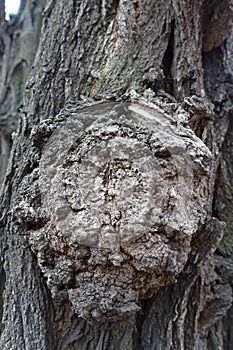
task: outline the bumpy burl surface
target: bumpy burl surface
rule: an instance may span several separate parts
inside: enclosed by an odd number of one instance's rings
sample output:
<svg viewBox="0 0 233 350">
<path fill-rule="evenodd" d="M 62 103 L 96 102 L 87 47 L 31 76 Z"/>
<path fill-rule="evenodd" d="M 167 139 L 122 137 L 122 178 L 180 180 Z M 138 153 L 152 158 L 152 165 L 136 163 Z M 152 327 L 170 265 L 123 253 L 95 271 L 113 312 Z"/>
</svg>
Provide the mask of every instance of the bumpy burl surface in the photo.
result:
<svg viewBox="0 0 233 350">
<path fill-rule="evenodd" d="M 40 213 L 44 218 L 42 227 L 35 230 L 29 230 L 29 241 L 37 255 L 39 263 L 54 297 L 68 297 L 79 315 L 90 322 L 94 319 L 101 321 L 125 316 L 131 314 L 139 309 L 139 299 L 151 296 L 156 288 L 173 283 L 187 261 L 192 235 L 202 226 L 207 214 L 207 187 L 210 152 L 191 130 L 175 123 L 163 111 L 152 105 L 143 104 L 137 103 L 103 103 L 71 113 L 53 132 L 43 149 L 38 172 L 38 179 L 34 184 L 40 191 L 41 203 L 21 203 L 36 216 Z"/>
</svg>

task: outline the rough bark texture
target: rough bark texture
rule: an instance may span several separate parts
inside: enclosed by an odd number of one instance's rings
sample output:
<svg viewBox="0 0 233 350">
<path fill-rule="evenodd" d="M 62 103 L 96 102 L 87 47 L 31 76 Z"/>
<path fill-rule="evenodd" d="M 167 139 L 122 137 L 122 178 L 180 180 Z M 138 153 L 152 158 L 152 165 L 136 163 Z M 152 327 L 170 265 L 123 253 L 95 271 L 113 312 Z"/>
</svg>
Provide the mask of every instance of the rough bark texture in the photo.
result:
<svg viewBox="0 0 233 350">
<path fill-rule="evenodd" d="M 0 149 L 0 183 L 2 183 L 6 169 L 12 142 L 11 135 L 16 128 L 17 124 L 19 111 L 22 105 L 22 100 L 25 83 L 30 71 L 37 49 L 40 36 L 40 31 L 42 19 L 42 11 L 45 0 L 35 1 L 22 1 L 19 15 L 11 18 L 8 22 L 4 20 L 4 1 L 1 1 L 1 9 L 0 11 L 3 15 L 0 21 L 0 136 L 1 140 Z"/>
<path fill-rule="evenodd" d="M 24 101 L 3 188 L 1 230 L 1 296 L 0 305 L 1 331 L 0 346 L 2 350 L 15 349 L 162 349 L 233 349 L 233 341 L 231 333 L 233 313 L 232 302 L 233 249 L 232 216 L 232 146 L 233 36 L 231 1 L 186 0 L 156 1 L 70 1 L 64 2 L 52 0 L 47 2 L 43 15 L 43 25 L 36 57 L 24 91 Z M 2 43 L 12 27 L 11 45 L 3 47 L 1 55 L 1 82 L 8 82 L 2 85 L 2 116 L 11 123 L 10 118 L 6 111 L 16 111 L 22 100 L 22 89 L 36 50 L 29 54 L 28 47 L 19 65 L 8 65 L 9 49 L 19 50 L 23 42 L 15 38 L 17 25 L 21 23 L 19 39 L 26 33 L 26 24 L 33 2 L 25 1 L 24 17 L 16 17 L 14 24 L 2 24 L 1 33 Z M 1 135 L 2 145 L 7 144 L 5 131 Z M 1 147 L 2 159 L 6 148 Z M 15 75 L 18 86 L 13 85 Z M 41 23 L 39 14 L 36 23 Z"/>
<path fill-rule="evenodd" d="M 39 265 L 46 277 L 54 298 L 68 297 L 78 314 L 89 321 L 97 321 L 112 320 L 133 314 L 140 309 L 139 300 L 153 295 L 156 289 L 175 282 L 177 276 L 183 269 L 187 261 L 192 237 L 205 222 L 208 216 L 208 192 L 209 170 L 211 154 L 208 149 L 192 131 L 182 126 L 181 120 L 189 116 L 183 111 L 173 117 L 168 115 L 154 104 L 140 98 L 133 103 L 119 102 L 97 103 L 83 109 L 59 114 L 61 123 L 55 127 L 53 120 L 44 122 L 32 131 L 37 141 L 42 128 L 49 130 L 53 127 L 53 133 L 46 145 L 37 167 L 30 174 L 25 176 L 18 188 L 17 197 L 13 210 L 14 219 L 22 228 L 37 256 Z"/>
</svg>

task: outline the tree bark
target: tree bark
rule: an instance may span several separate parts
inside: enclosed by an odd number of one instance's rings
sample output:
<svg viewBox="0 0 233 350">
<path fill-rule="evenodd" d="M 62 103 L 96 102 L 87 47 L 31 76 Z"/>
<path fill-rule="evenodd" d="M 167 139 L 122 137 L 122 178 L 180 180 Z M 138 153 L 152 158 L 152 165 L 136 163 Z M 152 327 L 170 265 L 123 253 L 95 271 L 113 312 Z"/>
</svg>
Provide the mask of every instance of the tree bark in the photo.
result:
<svg viewBox="0 0 233 350">
<path fill-rule="evenodd" d="M 232 203 L 232 157 L 230 147 L 232 142 L 233 34 L 231 1 L 186 0 L 156 1 L 72 1 L 62 2 L 51 0 L 44 7 L 41 34 L 40 27 L 43 2 L 25 1 L 20 15 L 11 23 L 1 23 L 1 130 L 1 153 L 3 185 L 1 219 L 1 293 L 0 306 L 1 332 L 0 349 L 162 349 L 232 349 L 232 276 L 233 272 L 231 211 Z M 11 147 L 10 136 L 20 106 L 19 121 L 6 171 L 6 161 Z"/>
<path fill-rule="evenodd" d="M 1 1 L 0 50 L 0 105 L 0 133 L 1 137 L 0 156 L 0 183 L 2 183 L 6 169 L 12 142 L 11 134 L 15 131 L 17 124 L 18 116 L 22 103 L 24 87 L 32 65 L 37 49 L 40 36 L 40 31 L 42 19 L 42 11 L 45 1 L 41 0 L 36 3 L 32 1 L 21 1 L 20 12 L 18 16 L 14 17 L 8 22 L 4 19 L 5 15 L 5 10 L 4 1 Z"/>
</svg>

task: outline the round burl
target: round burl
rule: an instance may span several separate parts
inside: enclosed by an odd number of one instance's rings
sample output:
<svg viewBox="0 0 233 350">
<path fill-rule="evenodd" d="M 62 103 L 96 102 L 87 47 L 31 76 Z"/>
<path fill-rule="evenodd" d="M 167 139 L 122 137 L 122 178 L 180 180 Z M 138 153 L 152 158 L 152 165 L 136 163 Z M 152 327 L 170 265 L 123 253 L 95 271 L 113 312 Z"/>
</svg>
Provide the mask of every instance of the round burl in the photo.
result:
<svg viewBox="0 0 233 350">
<path fill-rule="evenodd" d="M 204 222 L 207 215 L 208 197 L 208 181 L 210 153 L 206 146 L 194 134 L 191 130 L 175 123 L 160 109 L 153 105 L 134 103 L 115 103 L 105 102 L 71 112 L 62 117 L 44 147 L 37 171 L 38 177 L 34 182 L 40 194 L 41 202 L 36 204 L 32 197 L 29 204 L 21 202 L 22 206 L 29 206 L 32 212 L 43 217 L 43 222 L 37 230 L 28 229 L 30 243 L 38 258 L 39 263 L 54 297 L 68 297 L 78 314 L 90 322 L 94 320 L 102 321 L 130 315 L 139 309 L 139 299 L 151 296 L 157 288 L 174 282 L 186 263 L 192 236 Z"/>
</svg>

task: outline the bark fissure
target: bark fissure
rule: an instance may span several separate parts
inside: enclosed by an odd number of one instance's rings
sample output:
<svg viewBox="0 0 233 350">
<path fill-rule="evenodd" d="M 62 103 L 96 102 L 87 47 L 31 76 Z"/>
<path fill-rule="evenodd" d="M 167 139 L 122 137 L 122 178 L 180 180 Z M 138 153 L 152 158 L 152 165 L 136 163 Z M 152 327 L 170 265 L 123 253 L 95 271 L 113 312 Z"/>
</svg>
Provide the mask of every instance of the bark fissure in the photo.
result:
<svg viewBox="0 0 233 350">
<path fill-rule="evenodd" d="M 4 263 L 3 259 L 1 259 L 0 276 L 0 333 L 2 332 L 3 328 L 2 320 L 3 314 L 3 295 L 6 279 L 6 275 L 3 267 L 3 263 Z M 3 249 L 0 250 L 3 251 Z"/>
<path fill-rule="evenodd" d="M 173 19 L 170 26 L 171 26 L 170 31 L 168 42 L 166 50 L 164 54 L 163 61 L 163 68 L 164 74 L 166 81 L 167 87 L 165 88 L 165 92 L 166 91 L 172 95 L 173 95 L 173 70 L 172 68 L 174 57 L 175 42 L 174 44 L 175 36 L 175 22 Z"/>
</svg>

